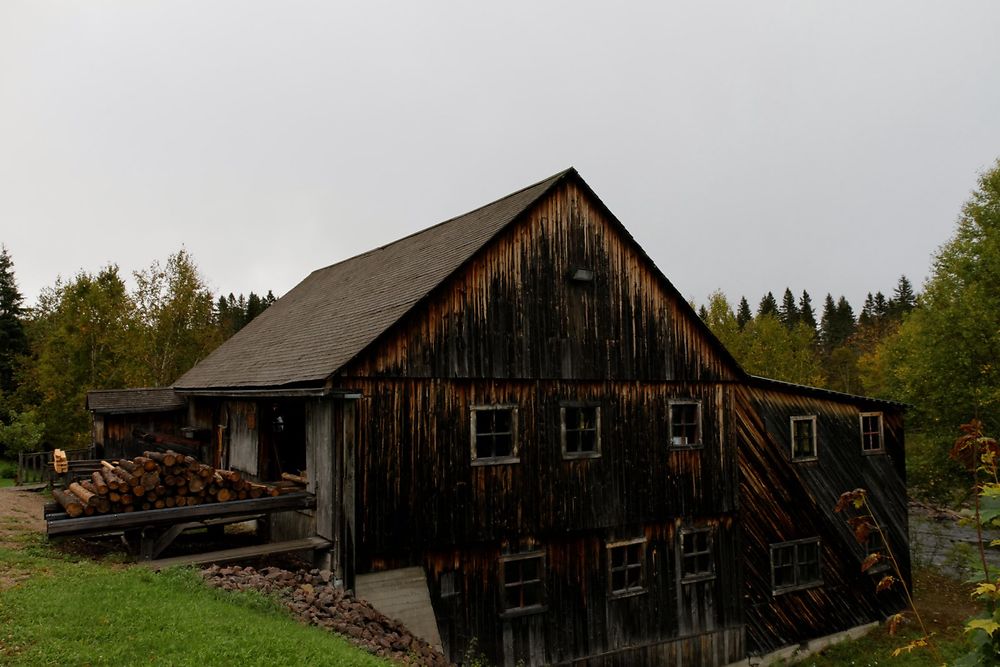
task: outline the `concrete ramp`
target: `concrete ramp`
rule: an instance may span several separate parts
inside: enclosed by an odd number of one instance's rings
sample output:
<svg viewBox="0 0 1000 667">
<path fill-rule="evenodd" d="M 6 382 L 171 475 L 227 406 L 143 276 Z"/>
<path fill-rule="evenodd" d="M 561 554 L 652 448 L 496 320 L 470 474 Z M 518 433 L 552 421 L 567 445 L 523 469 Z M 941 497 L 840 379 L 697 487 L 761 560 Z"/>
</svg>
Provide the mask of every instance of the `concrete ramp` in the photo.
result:
<svg viewBox="0 0 1000 667">
<path fill-rule="evenodd" d="M 356 576 L 356 596 L 365 600 L 383 614 L 404 624 L 412 634 L 426 641 L 438 650 L 442 650 L 442 645 L 430 599 L 425 573 L 422 567 L 410 567 Z"/>
</svg>

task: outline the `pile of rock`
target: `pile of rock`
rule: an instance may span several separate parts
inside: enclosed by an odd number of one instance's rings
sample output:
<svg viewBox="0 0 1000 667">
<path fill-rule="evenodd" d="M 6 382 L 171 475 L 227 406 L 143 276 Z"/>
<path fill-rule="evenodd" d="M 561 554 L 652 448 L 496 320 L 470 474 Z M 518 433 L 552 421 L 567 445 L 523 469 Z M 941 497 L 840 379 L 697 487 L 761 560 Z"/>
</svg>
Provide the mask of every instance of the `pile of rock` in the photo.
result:
<svg viewBox="0 0 1000 667">
<path fill-rule="evenodd" d="M 275 567 L 267 567 L 257 570 L 251 567 L 222 567 L 214 565 L 201 571 L 205 581 L 211 586 L 228 590 L 255 590 L 273 595 L 302 621 L 339 633 L 355 645 L 378 656 L 403 664 L 412 665 L 446 666 L 450 664 L 446 658 L 426 642 L 414 636 L 400 623 L 386 617 L 363 600 L 357 599 L 334 584 L 328 570 L 291 571 Z"/>
</svg>

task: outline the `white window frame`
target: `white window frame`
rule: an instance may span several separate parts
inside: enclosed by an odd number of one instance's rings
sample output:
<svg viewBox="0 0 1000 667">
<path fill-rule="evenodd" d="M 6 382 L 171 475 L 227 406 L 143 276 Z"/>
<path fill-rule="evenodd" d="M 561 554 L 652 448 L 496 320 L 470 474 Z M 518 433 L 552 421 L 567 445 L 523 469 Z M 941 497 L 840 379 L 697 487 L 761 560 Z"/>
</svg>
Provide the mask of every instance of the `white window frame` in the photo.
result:
<svg viewBox="0 0 1000 667">
<path fill-rule="evenodd" d="M 817 419 L 816 415 L 802 415 L 790 417 L 790 458 L 792 462 L 816 461 L 818 458 L 818 438 Z M 797 422 L 807 422 L 811 424 L 812 454 L 805 456 L 796 456 L 795 452 L 796 438 L 796 434 L 795 430 Z"/>
<path fill-rule="evenodd" d="M 560 436 L 562 455 L 564 459 L 592 459 L 601 457 L 601 405 L 596 402 L 572 401 L 565 401 L 560 403 Z M 592 409 L 595 411 L 594 450 L 570 452 L 567 448 L 567 437 L 566 414 L 568 410 Z"/>
<path fill-rule="evenodd" d="M 884 420 L 882 412 L 863 412 L 859 414 L 859 428 L 861 439 L 862 453 L 866 455 L 870 455 L 883 454 L 885 451 L 884 434 Z M 875 432 L 871 431 L 866 431 L 864 426 L 865 418 L 877 418 L 878 422 L 878 448 L 867 448 L 866 436 Z"/>
<path fill-rule="evenodd" d="M 822 545 L 820 538 L 815 537 L 770 544 L 770 569 L 772 592 L 773 596 L 801 590 L 823 586 Z M 775 564 L 774 555 L 776 550 L 790 548 L 794 551 L 791 565 L 795 580 L 793 584 L 788 584 L 778 587 L 775 581 Z M 799 554 L 799 547 L 806 544 L 815 544 L 817 557 L 817 580 L 800 581 L 799 576 L 800 559 Z"/>
<path fill-rule="evenodd" d="M 470 444 L 471 464 L 475 466 L 498 465 L 519 463 L 519 418 L 517 405 L 511 404 L 491 404 L 489 405 L 475 405 L 470 408 Z M 477 456 L 477 413 L 500 410 L 509 410 L 511 414 L 511 454 L 506 456 Z"/>
<path fill-rule="evenodd" d="M 648 589 L 647 582 L 647 541 L 645 537 L 627 539 L 606 543 L 606 548 L 608 587 L 608 597 L 614 599 L 630 597 L 646 593 Z M 612 550 L 621 548 L 625 548 L 626 560 L 625 565 L 616 569 L 626 571 L 626 588 L 620 589 L 613 589 L 613 572 L 617 570 L 612 566 Z M 640 571 L 640 585 L 628 587 L 627 582 L 627 569 L 635 569 L 634 565 L 629 564 L 627 557 L 629 547 L 637 544 L 641 546 L 638 566 Z"/>
<path fill-rule="evenodd" d="M 702 403 L 699 399 L 670 399 L 668 402 L 668 430 L 669 448 L 674 449 L 683 450 L 703 448 L 704 444 L 703 417 Z M 695 406 L 696 416 L 696 425 L 697 431 L 696 442 L 676 443 L 674 439 L 674 407 L 691 405 Z"/>
</svg>

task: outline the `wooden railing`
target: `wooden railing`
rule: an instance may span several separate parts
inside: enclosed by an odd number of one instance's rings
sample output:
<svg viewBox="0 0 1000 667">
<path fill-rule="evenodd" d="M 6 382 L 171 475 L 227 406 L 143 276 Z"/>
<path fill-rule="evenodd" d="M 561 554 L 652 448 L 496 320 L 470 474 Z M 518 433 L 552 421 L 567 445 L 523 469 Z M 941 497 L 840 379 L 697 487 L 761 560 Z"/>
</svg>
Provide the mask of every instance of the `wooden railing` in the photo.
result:
<svg viewBox="0 0 1000 667">
<path fill-rule="evenodd" d="M 53 474 L 51 462 L 53 454 L 50 450 L 40 452 L 18 453 L 18 465 L 15 480 L 15 486 L 30 484 L 47 483 L 51 481 Z M 96 456 L 96 447 L 92 445 L 86 448 L 71 450 L 64 450 L 69 461 L 91 459 Z"/>
</svg>

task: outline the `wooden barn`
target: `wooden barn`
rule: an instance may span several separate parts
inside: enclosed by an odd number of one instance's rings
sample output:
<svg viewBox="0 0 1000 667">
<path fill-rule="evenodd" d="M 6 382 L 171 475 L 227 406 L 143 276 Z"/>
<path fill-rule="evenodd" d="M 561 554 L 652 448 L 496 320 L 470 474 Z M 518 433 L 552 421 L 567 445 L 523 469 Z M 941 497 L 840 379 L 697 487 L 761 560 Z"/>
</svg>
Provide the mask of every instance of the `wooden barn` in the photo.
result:
<svg viewBox="0 0 1000 667">
<path fill-rule="evenodd" d="M 210 430 L 221 462 L 264 480 L 304 470 L 318 506 L 271 522 L 280 537 L 317 534 L 334 542 L 326 562 L 349 589 L 384 574 L 416 572 L 446 655 L 457 662 L 479 652 L 496 664 L 724 664 L 883 618 L 902 604 L 898 594 L 875 594 L 872 576 L 859 570 L 867 549 L 885 549 L 885 544 L 856 545 L 843 516 L 831 511 L 842 491 L 869 488 L 892 547 L 909 568 L 901 405 L 748 376 L 576 171 L 570 169 L 504 198 L 380 248 L 314 272 L 179 380 L 173 389 L 188 400 L 187 427 Z"/>
<path fill-rule="evenodd" d="M 86 406 L 93 416 L 93 441 L 102 457 L 134 456 L 143 450 L 134 445 L 134 431 L 139 430 L 181 436 L 181 430 L 187 422 L 187 402 L 171 388 L 134 388 L 115 390 L 96 390 L 88 392 Z"/>
</svg>

